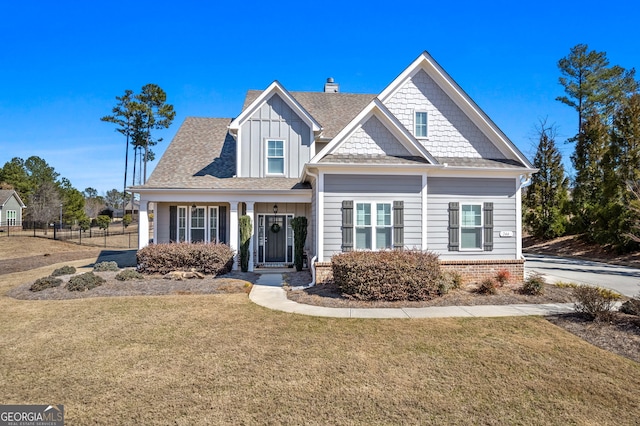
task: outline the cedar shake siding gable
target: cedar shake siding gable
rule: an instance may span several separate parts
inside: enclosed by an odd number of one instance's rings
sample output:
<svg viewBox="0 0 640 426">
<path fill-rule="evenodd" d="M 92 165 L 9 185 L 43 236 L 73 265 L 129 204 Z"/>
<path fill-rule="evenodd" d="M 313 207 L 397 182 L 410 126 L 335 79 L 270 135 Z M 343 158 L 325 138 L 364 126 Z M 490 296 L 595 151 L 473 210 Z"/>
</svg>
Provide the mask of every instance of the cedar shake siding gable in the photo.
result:
<svg viewBox="0 0 640 426">
<path fill-rule="evenodd" d="M 415 111 L 427 111 L 427 137 L 418 139 L 431 154 L 437 157 L 467 157 L 501 159 L 505 157 L 487 137 L 436 83 L 424 70 L 420 70 L 411 77 L 402 88 L 395 93 L 385 104 L 388 108 L 413 135 L 414 132 Z"/>
</svg>

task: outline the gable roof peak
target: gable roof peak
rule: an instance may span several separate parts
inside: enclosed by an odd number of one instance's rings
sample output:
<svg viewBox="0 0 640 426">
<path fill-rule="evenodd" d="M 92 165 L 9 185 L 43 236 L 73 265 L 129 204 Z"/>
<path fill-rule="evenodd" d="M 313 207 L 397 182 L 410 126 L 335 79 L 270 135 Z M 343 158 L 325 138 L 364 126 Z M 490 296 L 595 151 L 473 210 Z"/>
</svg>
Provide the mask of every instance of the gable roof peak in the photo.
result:
<svg viewBox="0 0 640 426">
<path fill-rule="evenodd" d="M 273 96 L 277 94 L 299 117 L 303 119 L 316 134 L 321 132 L 322 128 L 316 120 L 284 87 L 278 80 L 274 80 L 260 95 L 243 110 L 241 114 L 232 121 L 229 125 L 229 131 L 235 136 L 243 123 L 250 117 L 261 107 L 263 103 L 268 101 Z"/>
</svg>

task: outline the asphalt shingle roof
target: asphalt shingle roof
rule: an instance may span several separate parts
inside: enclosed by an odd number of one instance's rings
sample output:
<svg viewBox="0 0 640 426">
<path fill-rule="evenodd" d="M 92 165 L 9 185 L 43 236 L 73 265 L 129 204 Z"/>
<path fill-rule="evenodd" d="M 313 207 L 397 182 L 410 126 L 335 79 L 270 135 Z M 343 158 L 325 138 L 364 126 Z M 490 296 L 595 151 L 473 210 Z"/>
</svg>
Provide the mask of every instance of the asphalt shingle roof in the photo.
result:
<svg viewBox="0 0 640 426">
<path fill-rule="evenodd" d="M 236 141 L 228 132 L 227 126 L 231 122 L 231 118 L 199 118 L 189 117 L 184 122 L 145 185 L 144 188 L 228 189 L 282 190 L 295 189 L 305 189 L 309 187 L 299 183 L 298 179 L 276 178 L 234 178 L 236 167 L 235 163 Z"/>
<path fill-rule="evenodd" d="M 376 97 L 376 95 L 368 94 L 331 93 L 319 92 L 289 92 L 300 104 L 323 128 L 322 137 L 326 139 L 332 139 L 359 113 Z M 248 90 L 242 110 L 247 108 L 264 91 L 252 90 Z"/>
</svg>

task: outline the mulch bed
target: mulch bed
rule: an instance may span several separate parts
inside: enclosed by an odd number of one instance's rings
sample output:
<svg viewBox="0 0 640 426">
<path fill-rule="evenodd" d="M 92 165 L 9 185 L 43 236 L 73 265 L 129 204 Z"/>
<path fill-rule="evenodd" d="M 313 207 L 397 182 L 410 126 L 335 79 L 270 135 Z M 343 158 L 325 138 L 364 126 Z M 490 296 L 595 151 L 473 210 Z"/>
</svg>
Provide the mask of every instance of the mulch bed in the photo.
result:
<svg viewBox="0 0 640 426">
<path fill-rule="evenodd" d="M 476 287 L 472 285 L 465 286 L 459 289 L 451 291 L 447 294 L 424 301 L 398 301 L 394 302 L 380 301 L 363 301 L 354 299 L 342 294 L 334 283 L 318 285 L 304 290 L 292 290 L 287 287 L 287 297 L 291 300 L 301 303 L 318 306 L 342 308 L 388 308 L 411 307 L 446 306 L 494 305 L 523 304 L 566 303 L 572 301 L 572 290 L 568 288 L 562 288 L 552 285 L 546 285 L 545 294 L 540 296 L 532 296 L 519 293 L 519 285 L 506 285 L 502 288 L 498 289 L 498 293 L 494 295 L 487 295 L 479 294 L 474 291 Z M 290 273 L 285 281 L 292 287 L 309 283 L 312 278 L 303 271 Z"/>
<path fill-rule="evenodd" d="M 613 317 L 611 321 L 607 322 L 594 320 L 582 314 L 577 313 L 551 316 L 547 317 L 550 322 L 580 337 L 595 346 L 628 358 L 640 363 L 640 317 L 625 314 L 618 312 Z"/>
<path fill-rule="evenodd" d="M 30 300 L 59 300 L 98 297 L 169 295 L 243 293 L 249 293 L 252 283 L 257 278 L 257 274 L 237 272 L 233 272 L 220 276 L 207 276 L 203 279 L 191 279 L 175 280 L 165 279 L 160 275 L 150 275 L 141 280 L 119 281 L 115 279 L 116 272 L 93 272 L 105 279 L 106 283 L 91 290 L 85 291 L 68 291 L 65 286 L 71 276 L 59 276 L 64 281 L 61 286 L 47 289 L 37 292 L 33 292 L 29 290 L 33 282 L 24 283 L 8 291 L 6 295 L 17 299 Z"/>
</svg>

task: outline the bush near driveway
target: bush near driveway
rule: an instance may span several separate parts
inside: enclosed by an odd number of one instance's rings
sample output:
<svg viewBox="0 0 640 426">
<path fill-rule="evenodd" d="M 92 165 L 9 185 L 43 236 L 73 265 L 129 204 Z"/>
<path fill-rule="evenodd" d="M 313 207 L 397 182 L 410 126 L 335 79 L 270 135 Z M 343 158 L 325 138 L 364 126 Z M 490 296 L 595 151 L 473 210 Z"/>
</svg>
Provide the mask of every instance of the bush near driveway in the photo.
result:
<svg viewBox="0 0 640 426">
<path fill-rule="evenodd" d="M 137 269 L 139 273 L 154 274 L 166 274 L 173 271 L 196 271 L 205 274 L 219 275 L 230 271 L 233 264 L 234 251 L 227 244 L 201 243 L 171 243 L 167 244 L 152 244 L 137 251 Z"/>
<path fill-rule="evenodd" d="M 39 279 L 34 282 L 30 287 L 30 291 L 35 292 L 41 291 L 48 288 L 58 287 L 62 284 L 62 280 L 53 276 L 48 276 Z"/>
<path fill-rule="evenodd" d="M 89 272 L 71 277 L 67 285 L 67 289 L 70 291 L 83 291 L 90 290 L 105 283 L 106 281 L 105 279 L 97 275 L 92 272 Z"/>
<path fill-rule="evenodd" d="M 441 272 L 437 254 L 432 253 L 408 250 L 394 250 L 374 252 L 356 251 L 339 254 L 332 257 L 332 270 L 335 283 L 343 293 L 359 300 L 384 300 L 388 301 L 405 300 L 428 300 L 440 294 L 441 288 L 440 284 Z"/>
<path fill-rule="evenodd" d="M 613 312 L 613 308 L 615 304 L 620 298 L 619 294 L 611 290 L 595 286 L 579 285 L 574 290 L 574 295 L 576 299 L 575 306 L 577 312 L 583 313 L 588 315 L 592 318 L 606 321 L 611 319 Z"/>
</svg>

